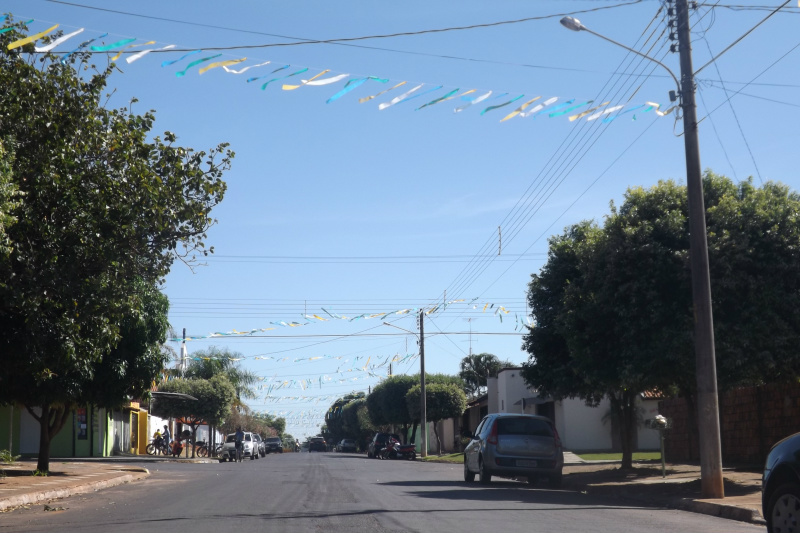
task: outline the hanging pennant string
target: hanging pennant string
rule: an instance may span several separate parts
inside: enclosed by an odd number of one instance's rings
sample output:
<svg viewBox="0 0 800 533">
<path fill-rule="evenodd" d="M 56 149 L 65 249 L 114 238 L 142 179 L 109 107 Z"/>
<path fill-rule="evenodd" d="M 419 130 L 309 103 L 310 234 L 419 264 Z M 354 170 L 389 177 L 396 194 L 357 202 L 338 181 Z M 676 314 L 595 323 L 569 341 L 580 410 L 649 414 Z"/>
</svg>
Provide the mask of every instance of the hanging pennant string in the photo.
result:
<svg viewBox="0 0 800 533">
<path fill-rule="evenodd" d="M 618 106 L 612 107 L 594 114 L 587 118 L 587 122 L 595 120 L 604 115 L 612 113 L 620 109 L 624 108 L 624 105 L 620 105 Z"/>
<path fill-rule="evenodd" d="M 63 36 L 53 41 L 49 44 L 41 47 L 35 47 L 35 51 L 39 53 L 43 53 L 48 52 L 52 50 L 56 47 L 84 31 L 84 28 L 83 28 Z"/>
<path fill-rule="evenodd" d="M 388 89 L 386 89 L 374 95 L 363 97 L 358 100 L 359 103 L 364 103 L 384 94 L 394 89 L 404 85 L 408 82 L 407 81 L 403 81 L 399 83 Z"/>
<path fill-rule="evenodd" d="M 101 39 L 107 36 L 109 34 L 105 33 L 104 34 L 84 42 L 72 51 L 65 54 L 61 57 L 60 62 L 63 64 L 65 64 L 68 57 L 78 52 L 90 44 L 98 39 Z"/>
<path fill-rule="evenodd" d="M 390 80 L 384 78 L 380 78 L 373 76 L 368 76 L 368 77 L 352 79 L 346 83 L 344 88 L 329 98 L 326 103 L 330 104 L 353 90 L 368 81 L 371 80 L 381 83 L 386 83 Z"/>
<path fill-rule="evenodd" d="M 313 81 L 327 73 L 330 72 L 330 69 L 326 69 L 321 72 L 308 80 L 301 80 L 301 84 L 297 85 L 284 84 L 282 87 L 283 90 L 294 90 Z"/>
<path fill-rule="evenodd" d="M 496 109 L 504 107 L 524 97 L 524 93 L 504 103 L 498 105 L 490 106 L 484 109 L 480 114 L 481 116 L 488 112 L 489 112 Z"/>
<path fill-rule="evenodd" d="M 539 100 L 542 96 L 537 96 L 527 102 L 523 104 L 511 113 L 502 119 L 500 122 L 503 122 L 512 118 L 518 115 L 523 111 L 531 104 L 535 101 Z"/>
<path fill-rule="evenodd" d="M 275 73 L 288 68 L 291 66 L 289 65 L 284 65 L 284 66 L 276 69 L 271 72 L 270 73 L 263 76 L 257 77 L 248 78 L 246 81 L 249 83 L 263 79 Z"/>
<path fill-rule="evenodd" d="M 192 55 L 197 54 L 202 52 L 202 50 L 195 50 L 184 55 L 178 59 L 169 61 L 165 61 L 160 64 L 162 68 L 179 62 L 188 57 Z"/>
<path fill-rule="evenodd" d="M 444 86 L 441 85 L 437 86 L 410 97 L 400 101 L 398 104 L 402 104 L 408 101 L 412 100 L 416 98 L 435 91 L 440 89 Z"/>
<path fill-rule="evenodd" d="M 246 61 L 247 57 L 239 59 L 222 61 L 212 63 L 207 66 L 200 69 L 198 74 L 201 75 L 206 72 L 212 69 L 220 67 L 224 67 L 240 63 Z"/>
<path fill-rule="evenodd" d="M 29 44 L 43 37 L 52 31 L 59 27 L 58 23 L 50 28 L 42 32 L 11 42 L 7 47 L 8 50 L 12 50 L 19 47 Z"/>
<path fill-rule="evenodd" d="M 16 24 L 10 26 L 2 29 L 0 29 L 0 34 L 2 34 L 12 30 L 18 27 L 29 24 L 29 23 L 34 22 L 34 19 L 30 19 L 30 20 Z"/>
<path fill-rule="evenodd" d="M 603 123 L 608 123 L 625 114 L 629 113 L 634 112 L 644 107 L 644 105 L 639 105 L 625 111 L 621 113 L 619 113 L 613 116 L 608 117 L 603 120 Z M 586 120 L 589 120 L 593 117 L 590 117 L 590 118 Z"/>
<path fill-rule="evenodd" d="M 554 103 L 558 100 L 558 97 L 553 97 L 540 104 L 538 104 L 533 108 L 526 112 L 520 113 L 519 117 L 524 118 L 531 115 L 536 114 L 541 111 L 545 107 Z"/>
<path fill-rule="evenodd" d="M 174 45 L 169 45 L 162 48 L 156 49 L 150 49 L 141 51 L 126 58 L 126 62 L 129 64 L 143 57 L 151 52 L 156 51 L 163 51 L 171 49 L 177 46 L 173 44 Z"/>
<path fill-rule="evenodd" d="M 458 113 L 468 108 L 473 105 L 481 102 L 487 99 L 492 94 L 491 90 L 483 95 L 472 99 L 466 99 L 469 103 L 461 106 L 454 109 L 454 113 Z"/>
<path fill-rule="evenodd" d="M 123 39 L 114 43 L 106 45 L 100 46 L 92 46 L 90 49 L 95 52 L 103 52 L 111 50 L 115 48 L 120 47 L 133 42 L 136 41 L 136 38 L 126 38 L 128 39 Z"/>
<path fill-rule="evenodd" d="M 202 63 L 221 56 L 223 54 L 219 53 L 221 54 L 217 54 L 196 60 L 188 64 L 184 70 L 176 72 L 176 77 L 183 77 L 187 72 L 191 68 Z"/>
<path fill-rule="evenodd" d="M 300 74 L 309 70 L 309 68 L 307 67 L 302 69 L 288 75 L 281 77 L 275 78 L 266 82 L 261 86 L 261 90 L 265 90 L 268 85 L 273 82 L 279 80 L 284 79 Z"/>
<path fill-rule="evenodd" d="M 115 61 L 122 55 L 124 50 L 136 47 L 142 46 L 146 46 L 151 45 L 157 43 L 154 41 L 148 41 L 148 42 L 137 44 L 131 44 L 124 47 L 114 56 L 111 59 L 111 61 Z"/>
<path fill-rule="evenodd" d="M 237 71 L 238 70 L 229 69 L 228 66 L 223 65 L 224 70 L 229 73 L 234 74 L 241 74 L 253 68 L 264 66 L 271 63 L 271 61 L 267 61 L 256 65 L 251 65 Z"/>
</svg>

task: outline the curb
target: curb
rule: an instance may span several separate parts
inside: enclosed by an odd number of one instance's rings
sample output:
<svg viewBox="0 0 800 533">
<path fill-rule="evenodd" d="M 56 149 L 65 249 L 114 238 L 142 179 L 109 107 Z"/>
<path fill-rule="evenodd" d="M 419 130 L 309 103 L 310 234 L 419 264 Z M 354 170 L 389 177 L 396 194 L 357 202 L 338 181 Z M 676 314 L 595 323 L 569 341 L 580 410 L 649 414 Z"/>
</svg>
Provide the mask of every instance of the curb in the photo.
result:
<svg viewBox="0 0 800 533">
<path fill-rule="evenodd" d="M 147 478 L 150 474 L 149 470 L 145 468 L 134 467 L 132 468 L 127 468 L 123 471 L 129 473 L 106 480 L 85 483 L 76 486 L 29 493 L 2 499 L 0 499 L 0 511 L 13 507 L 38 503 L 48 500 L 68 497 L 74 495 L 91 492 L 132 482 Z"/>
<path fill-rule="evenodd" d="M 667 505 L 677 509 L 714 516 L 722 518 L 766 526 L 766 522 L 757 509 L 733 506 L 700 501 L 678 501 Z"/>
</svg>

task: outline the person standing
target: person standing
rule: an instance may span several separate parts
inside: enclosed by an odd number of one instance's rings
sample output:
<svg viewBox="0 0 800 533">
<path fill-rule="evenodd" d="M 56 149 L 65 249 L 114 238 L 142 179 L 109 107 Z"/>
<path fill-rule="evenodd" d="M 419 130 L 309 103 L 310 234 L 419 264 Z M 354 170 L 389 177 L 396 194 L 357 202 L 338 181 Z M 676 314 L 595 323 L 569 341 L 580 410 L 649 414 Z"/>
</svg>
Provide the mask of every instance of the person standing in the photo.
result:
<svg viewBox="0 0 800 533">
<path fill-rule="evenodd" d="M 171 434 L 167 425 L 164 425 L 164 430 L 162 434 L 162 439 L 163 437 L 166 446 L 169 446 L 171 442 Z"/>
<path fill-rule="evenodd" d="M 238 462 L 242 462 L 244 433 L 240 425 L 235 433 L 235 442 L 236 458 Z"/>
</svg>

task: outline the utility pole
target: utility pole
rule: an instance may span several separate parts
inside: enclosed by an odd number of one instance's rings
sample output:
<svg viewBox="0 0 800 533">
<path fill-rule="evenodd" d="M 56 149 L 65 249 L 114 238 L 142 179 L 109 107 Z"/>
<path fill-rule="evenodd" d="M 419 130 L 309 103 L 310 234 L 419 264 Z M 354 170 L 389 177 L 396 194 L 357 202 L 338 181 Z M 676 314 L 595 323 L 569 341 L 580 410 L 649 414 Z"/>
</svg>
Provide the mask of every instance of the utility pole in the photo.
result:
<svg viewBox="0 0 800 533">
<path fill-rule="evenodd" d="M 695 97 L 695 86 L 692 61 L 688 0 L 675 0 L 681 74 L 681 95 L 684 131 L 690 234 L 690 258 L 694 315 L 694 321 L 699 437 L 701 465 L 701 490 L 703 498 L 724 498 L 721 451 L 718 396 L 716 374 L 715 353 L 706 225 Z"/>
<path fill-rule="evenodd" d="M 420 336 L 419 334 L 420 356 L 420 368 L 421 406 L 421 457 L 427 457 L 427 425 L 426 402 L 426 389 L 424 347 L 424 325 L 423 321 L 424 315 L 424 311 L 420 310 L 419 320 Z"/>
</svg>

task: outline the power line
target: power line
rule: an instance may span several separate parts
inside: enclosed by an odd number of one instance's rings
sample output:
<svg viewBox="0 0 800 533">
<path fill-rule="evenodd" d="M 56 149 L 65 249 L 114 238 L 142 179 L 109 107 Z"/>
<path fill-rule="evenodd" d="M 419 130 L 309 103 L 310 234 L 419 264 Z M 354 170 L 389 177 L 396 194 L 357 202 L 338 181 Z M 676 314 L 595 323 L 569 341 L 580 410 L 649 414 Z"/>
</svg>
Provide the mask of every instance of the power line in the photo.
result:
<svg viewBox="0 0 800 533">
<path fill-rule="evenodd" d="M 364 40 L 389 38 L 468 30 L 500 26 L 562 17 L 572 15 L 631 6 L 642 2 L 644 0 L 633 0 L 629 2 L 564 13 L 537 16 L 505 21 L 413 31 L 320 40 L 292 36 L 251 31 L 199 23 L 193 23 L 181 20 L 134 13 L 92 6 L 61 0 L 44 0 L 49 2 L 87 9 L 168 22 L 223 30 L 257 34 L 293 40 L 297 42 L 285 43 L 274 43 L 255 45 L 243 45 L 220 47 L 200 47 L 204 50 L 216 51 L 294 46 L 310 44 L 340 44 Z M 179 49 L 175 48 L 167 52 L 175 52 L 192 51 L 196 49 Z"/>
</svg>

